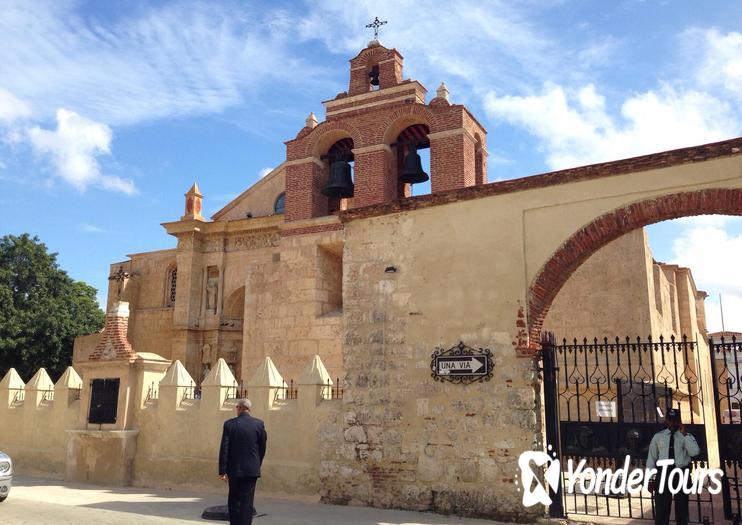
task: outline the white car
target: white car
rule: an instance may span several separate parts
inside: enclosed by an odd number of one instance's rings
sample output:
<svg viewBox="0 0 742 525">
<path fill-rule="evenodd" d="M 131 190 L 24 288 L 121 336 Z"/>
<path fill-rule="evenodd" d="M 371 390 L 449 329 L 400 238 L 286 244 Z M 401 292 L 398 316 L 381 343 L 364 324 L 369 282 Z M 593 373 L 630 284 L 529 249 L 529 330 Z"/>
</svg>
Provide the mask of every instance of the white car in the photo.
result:
<svg viewBox="0 0 742 525">
<path fill-rule="evenodd" d="M 6 454 L 0 451 L 0 503 L 4 501 L 8 497 L 12 484 L 12 462 L 10 457 Z"/>
</svg>

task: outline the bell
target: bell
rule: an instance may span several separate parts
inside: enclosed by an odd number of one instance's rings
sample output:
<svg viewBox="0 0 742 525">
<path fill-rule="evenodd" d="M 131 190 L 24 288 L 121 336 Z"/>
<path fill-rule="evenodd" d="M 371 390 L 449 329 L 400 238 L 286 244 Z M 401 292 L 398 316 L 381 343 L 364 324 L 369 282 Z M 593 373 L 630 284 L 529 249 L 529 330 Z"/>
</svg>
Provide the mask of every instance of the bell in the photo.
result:
<svg viewBox="0 0 742 525">
<path fill-rule="evenodd" d="M 417 152 L 415 146 L 410 146 L 409 151 L 404 160 L 402 172 L 400 176 L 400 181 L 407 183 L 412 184 L 425 182 L 429 180 L 429 175 L 422 170 L 421 156 Z"/>
<path fill-rule="evenodd" d="M 329 177 L 327 182 L 321 192 L 328 197 L 333 197 L 348 198 L 353 196 L 354 190 L 354 186 L 351 175 L 351 166 L 346 160 L 337 160 L 331 164 Z"/>
<path fill-rule="evenodd" d="M 380 83 L 379 78 L 379 65 L 375 65 L 368 74 L 370 79 L 370 84 L 373 86 L 379 86 Z"/>
</svg>

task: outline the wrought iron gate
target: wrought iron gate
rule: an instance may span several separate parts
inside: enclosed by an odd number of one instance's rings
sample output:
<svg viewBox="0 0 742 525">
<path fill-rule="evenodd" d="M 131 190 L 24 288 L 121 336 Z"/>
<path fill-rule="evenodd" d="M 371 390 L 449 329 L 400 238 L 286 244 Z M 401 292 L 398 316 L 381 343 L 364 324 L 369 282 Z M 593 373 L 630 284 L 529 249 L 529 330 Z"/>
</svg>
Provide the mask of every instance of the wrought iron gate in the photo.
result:
<svg viewBox="0 0 742 525">
<path fill-rule="evenodd" d="M 713 386 L 717 421 L 720 463 L 725 472 L 722 488 L 724 516 L 735 523 L 739 523 L 742 512 L 742 387 L 742 343 L 733 336 L 730 341 L 723 338 L 717 342 L 710 340 L 709 345 L 714 382 Z"/>
<path fill-rule="evenodd" d="M 550 333 L 542 339 L 547 440 L 559 455 L 564 473 L 570 458 L 576 463 L 585 458 L 588 466 L 616 469 L 622 467 L 626 456 L 630 457 L 631 467 L 644 467 L 651 439 L 655 433 L 663 428 L 663 415 L 669 407 L 680 409 L 686 429 L 695 436 L 703 452 L 694 460 L 694 466 L 707 467 L 708 457 L 706 444 L 704 398 L 696 343 L 687 339 L 653 340 L 588 340 L 557 343 Z M 583 493 L 578 490 L 569 494 L 553 493 L 550 514 L 557 517 L 572 513 L 600 516 L 642 519 L 654 519 L 653 499 L 649 493 L 613 495 L 609 496 L 602 493 Z M 708 492 L 690 497 L 690 522 L 714 522 L 713 500 Z"/>
</svg>

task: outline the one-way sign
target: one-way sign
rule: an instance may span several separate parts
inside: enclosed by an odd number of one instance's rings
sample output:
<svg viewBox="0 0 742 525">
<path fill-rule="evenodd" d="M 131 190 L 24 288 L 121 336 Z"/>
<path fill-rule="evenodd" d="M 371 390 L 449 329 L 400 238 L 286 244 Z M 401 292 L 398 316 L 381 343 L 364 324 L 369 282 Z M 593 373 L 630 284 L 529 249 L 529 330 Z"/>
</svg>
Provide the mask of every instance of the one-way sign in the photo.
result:
<svg viewBox="0 0 742 525">
<path fill-rule="evenodd" d="M 485 356 L 463 356 L 459 357 L 438 357 L 437 362 L 439 375 L 486 375 L 487 371 L 487 360 Z"/>
<path fill-rule="evenodd" d="M 490 350 L 481 348 L 477 350 L 461 343 L 446 350 L 442 348 L 437 349 L 431 356 L 431 376 L 437 381 L 446 381 L 458 383 L 467 383 L 490 380 L 492 376 L 492 354 Z"/>
</svg>

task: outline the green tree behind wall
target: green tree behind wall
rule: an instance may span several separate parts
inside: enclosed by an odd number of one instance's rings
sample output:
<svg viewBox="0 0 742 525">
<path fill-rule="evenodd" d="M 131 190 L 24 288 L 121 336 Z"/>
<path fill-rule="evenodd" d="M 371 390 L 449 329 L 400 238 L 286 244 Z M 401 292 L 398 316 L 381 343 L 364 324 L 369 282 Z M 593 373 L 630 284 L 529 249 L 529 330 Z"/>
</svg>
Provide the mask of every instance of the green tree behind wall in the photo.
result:
<svg viewBox="0 0 742 525">
<path fill-rule="evenodd" d="M 41 367 L 45 368 L 55 381 L 71 363 L 74 337 L 96 332 L 103 328 L 105 317 L 96 301 L 96 289 L 86 283 L 74 280 L 58 267 L 55 253 L 49 253 L 47 247 L 36 238 L 24 233 L 20 236 L 6 235 L 0 239 L 0 379 L 11 366 L 15 368 L 26 382 Z"/>
</svg>

